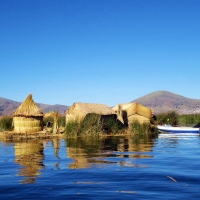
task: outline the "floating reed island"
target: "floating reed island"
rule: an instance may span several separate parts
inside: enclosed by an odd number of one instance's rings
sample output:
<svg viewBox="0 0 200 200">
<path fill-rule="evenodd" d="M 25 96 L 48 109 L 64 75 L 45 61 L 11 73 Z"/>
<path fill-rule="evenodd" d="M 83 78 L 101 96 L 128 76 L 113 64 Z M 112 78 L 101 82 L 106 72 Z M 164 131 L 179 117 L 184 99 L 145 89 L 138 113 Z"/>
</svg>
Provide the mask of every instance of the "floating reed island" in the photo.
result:
<svg viewBox="0 0 200 200">
<path fill-rule="evenodd" d="M 59 131 L 57 128 L 54 132 L 47 128 L 44 129 L 44 124 L 43 119 L 44 115 L 40 108 L 36 105 L 32 98 L 32 94 L 29 94 L 27 97 L 21 104 L 13 113 L 13 115 L 12 130 L 8 131 L 2 131 L 0 134 L 0 138 L 2 139 L 6 139 L 10 140 L 14 139 L 18 139 L 39 138 L 44 138 L 48 139 L 54 137 L 60 137 Z M 57 113 L 53 115 L 54 117 L 54 124 L 58 124 L 57 123 L 58 116 Z M 53 127 L 58 127 L 57 125 Z"/>
<path fill-rule="evenodd" d="M 108 107 L 107 105 L 101 104 L 76 103 L 75 103 L 66 111 L 66 122 L 65 135 L 68 137 L 73 137 L 89 135 L 105 135 L 134 134 L 138 134 L 157 135 L 157 128 L 153 125 L 152 116 L 152 110 L 142 105 L 137 103 L 133 103 L 119 104 L 112 108 Z"/>
<path fill-rule="evenodd" d="M 119 104 L 112 108 L 111 108 L 104 104 L 79 103 L 75 103 L 66 111 L 65 116 L 65 124 L 60 128 L 61 124 L 59 121 L 60 117 L 58 112 L 52 112 L 45 115 L 52 118 L 49 128 L 44 122 L 44 113 L 41 110 L 35 103 L 32 98 L 32 94 L 29 94 L 25 100 L 21 104 L 13 113 L 13 129 L 9 131 L 4 131 L 0 133 L 0 138 L 10 139 L 23 138 L 41 138 L 64 137 L 69 137 L 90 136 L 97 135 L 95 136 L 103 135 L 140 134 L 153 135 L 157 134 L 157 130 L 152 121 L 152 110 L 140 104 L 136 103 L 131 103 Z"/>
</svg>

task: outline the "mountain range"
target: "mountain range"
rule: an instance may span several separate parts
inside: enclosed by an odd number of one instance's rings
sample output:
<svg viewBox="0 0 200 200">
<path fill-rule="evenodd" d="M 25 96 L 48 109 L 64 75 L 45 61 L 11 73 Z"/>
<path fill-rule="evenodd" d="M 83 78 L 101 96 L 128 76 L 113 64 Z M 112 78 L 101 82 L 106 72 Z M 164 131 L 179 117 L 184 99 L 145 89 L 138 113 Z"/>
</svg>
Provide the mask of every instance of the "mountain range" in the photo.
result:
<svg viewBox="0 0 200 200">
<path fill-rule="evenodd" d="M 12 115 L 13 111 L 14 111 L 18 108 L 21 103 L 22 102 L 18 102 L 4 98 L 0 98 L 0 116 L 8 116 Z M 70 107 L 68 106 L 56 104 L 57 105 L 51 105 L 39 103 L 36 103 L 39 108 L 44 112 L 42 113 L 46 113 L 50 111 L 54 111 L 53 110 L 58 112 L 59 114 L 64 115 L 66 110 Z"/>
<path fill-rule="evenodd" d="M 134 100 L 131 102 L 136 102 L 141 104 L 147 107 L 151 108 L 152 112 L 155 114 L 163 113 L 171 111 L 175 111 L 180 114 L 191 114 L 200 113 L 200 100 L 196 99 L 193 99 L 182 96 L 168 91 L 157 91 L 152 93 L 151 93 Z"/>
<path fill-rule="evenodd" d="M 168 91 L 156 91 L 136 99 L 131 102 L 136 102 L 150 108 L 154 114 L 158 114 L 163 113 L 170 111 L 175 111 L 180 114 L 191 114 L 200 113 L 200 100 L 196 99 L 193 99 L 182 96 Z M 0 116 L 3 116 L 12 115 L 13 111 L 17 109 L 21 102 L 18 102 L 4 98 L 0 98 Z M 53 110 L 56 111 L 62 115 L 64 115 L 66 110 L 70 107 L 69 106 L 61 105 L 55 104 L 57 105 L 51 105 L 39 103 L 36 103 L 41 110 L 45 113 L 46 113 Z"/>
</svg>

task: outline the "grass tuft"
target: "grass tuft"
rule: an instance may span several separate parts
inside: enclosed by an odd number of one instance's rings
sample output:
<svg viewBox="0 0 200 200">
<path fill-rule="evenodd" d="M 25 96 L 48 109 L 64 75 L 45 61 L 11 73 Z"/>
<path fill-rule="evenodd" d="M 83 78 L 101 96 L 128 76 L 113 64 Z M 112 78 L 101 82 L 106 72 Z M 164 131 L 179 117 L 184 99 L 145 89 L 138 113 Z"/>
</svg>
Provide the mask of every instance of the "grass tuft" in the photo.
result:
<svg viewBox="0 0 200 200">
<path fill-rule="evenodd" d="M 13 128 L 13 118 L 11 117 L 1 117 L 0 120 L 0 131 L 11 131 Z"/>
<path fill-rule="evenodd" d="M 179 115 L 174 111 L 168 111 L 170 112 L 160 114 L 157 116 L 157 120 L 159 124 L 169 124 L 173 126 L 174 126 L 178 125 L 179 121 Z"/>
<path fill-rule="evenodd" d="M 193 126 L 199 123 L 200 121 L 200 115 L 199 113 L 189 114 L 180 114 L 182 115 L 175 113 L 177 112 L 171 111 L 169 112 L 160 114 L 156 116 L 157 118 L 157 123 L 162 125 L 163 124 L 169 124 L 173 126 L 179 125 L 180 126 Z"/>
<path fill-rule="evenodd" d="M 157 127 L 149 123 L 142 123 L 142 124 L 138 121 L 136 120 L 132 122 L 129 126 L 129 130 L 130 134 L 139 135 L 145 135 L 156 136 L 158 135 L 158 131 Z"/>
<path fill-rule="evenodd" d="M 77 137 L 78 136 L 79 126 L 80 128 L 80 123 L 76 120 L 72 121 L 70 121 L 70 122 L 66 124 L 64 134 L 68 137 Z"/>
<path fill-rule="evenodd" d="M 116 115 L 105 115 L 91 114 L 87 114 L 86 116 L 81 122 L 75 121 L 70 122 L 66 124 L 65 133 L 67 137 L 72 136 L 86 136 L 90 135 L 91 136 L 95 136 L 107 134 L 118 134 L 123 128 L 124 130 L 124 125 L 118 120 L 117 119 Z"/>
</svg>

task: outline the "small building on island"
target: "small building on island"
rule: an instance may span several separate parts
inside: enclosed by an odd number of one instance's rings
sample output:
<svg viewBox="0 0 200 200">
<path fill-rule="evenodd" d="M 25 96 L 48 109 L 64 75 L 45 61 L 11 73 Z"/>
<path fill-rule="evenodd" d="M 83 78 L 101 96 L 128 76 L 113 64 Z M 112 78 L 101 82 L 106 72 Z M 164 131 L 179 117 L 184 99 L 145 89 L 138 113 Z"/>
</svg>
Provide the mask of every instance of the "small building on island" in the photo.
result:
<svg viewBox="0 0 200 200">
<path fill-rule="evenodd" d="M 111 108 L 104 104 L 100 104 L 82 103 L 74 103 L 66 112 L 66 124 L 72 121 L 76 120 L 80 122 L 80 121 L 84 119 L 87 114 L 96 114 L 105 116 L 106 115 L 115 115 L 115 111 L 111 109 Z"/>
<path fill-rule="evenodd" d="M 32 98 L 32 94 L 29 94 L 27 97 L 21 104 L 13 114 L 13 118 L 14 132 L 19 133 L 35 133 L 43 130 L 43 113 L 40 109 L 34 102 Z"/>
<path fill-rule="evenodd" d="M 122 123 L 126 125 L 130 125 L 133 121 L 138 121 L 140 124 L 145 123 L 150 123 L 150 120 L 152 116 L 152 112 L 151 109 L 140 104 L 135 102 L 130 103 L 120 104 L 119 104 L 112 108 L 115 112 L 116 113 L 118 118 Z"/>
</svg>

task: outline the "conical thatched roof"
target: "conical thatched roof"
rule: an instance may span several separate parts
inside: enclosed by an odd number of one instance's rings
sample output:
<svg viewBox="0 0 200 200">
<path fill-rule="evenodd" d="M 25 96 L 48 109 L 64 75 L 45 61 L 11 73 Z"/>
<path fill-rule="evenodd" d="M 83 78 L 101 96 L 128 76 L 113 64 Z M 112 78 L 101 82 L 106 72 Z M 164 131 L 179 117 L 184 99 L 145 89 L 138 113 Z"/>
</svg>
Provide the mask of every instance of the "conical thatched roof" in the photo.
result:
<svg viewBox="0 0 200 200">
<path fill-rule="evenodd" d="M 43 113 L 39 108 L 34 102 L 32 98 L 32 94 L 29 94 L 27 97 L 21 104 L 13 114 L 13 116 L 43 116 Z"/>
</svg>

